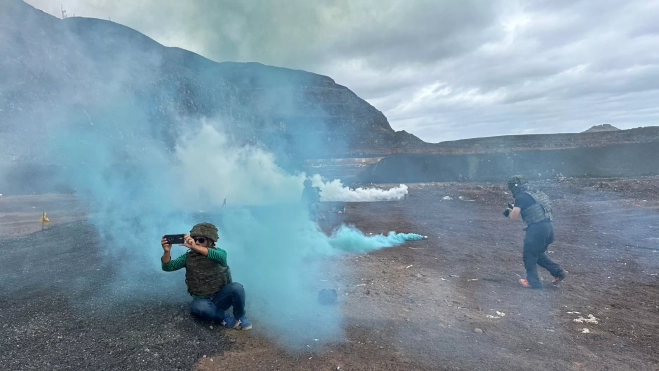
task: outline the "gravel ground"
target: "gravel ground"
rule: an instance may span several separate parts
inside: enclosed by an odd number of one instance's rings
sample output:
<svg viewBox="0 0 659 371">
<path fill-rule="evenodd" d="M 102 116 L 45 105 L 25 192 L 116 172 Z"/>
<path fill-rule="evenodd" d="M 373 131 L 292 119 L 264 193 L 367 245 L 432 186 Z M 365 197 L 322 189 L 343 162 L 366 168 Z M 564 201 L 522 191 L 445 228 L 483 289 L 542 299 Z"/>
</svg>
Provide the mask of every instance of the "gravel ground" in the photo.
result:
<svg viewBox="0 0 659 371">
<path fill-rule="evenodd" d="M 57 370 L 61 369 L 84 370 L 189 370 L 199 359 L 227 348 L 232 341 L 226 331 L 195 320 L 188 314 L 186 303 L 189 297 L 184 290 L 173 290 L 158 297 L 151 292 L 148 284 L 128 282 L 116 278 L 114 266 L 102 257 L 98 233 L 87 222 L 75 222 L 58 226 L 23 237 L 2 240 L 0 244 L 5 268 L 0 271 L 0 317 L 1 321 L 0 362 L 5 370 Z M 148 277 L 154 280 L 173 279 L 170 274 Z"/>
<path fill-rule="evenodd" d="M 410 195 L 404 202 L 348 203 L 344 221 L 368 233 L 413 232 L 429 235 L 429 239 L 364 254 L 339 256 L 326 265 L 341 264 L 352 274 L 335 277 L 346 334 L 345 341 L 293 352 L 282 348 L 265 334 L 267 326 L 254 317 L 254 331 L 231 331 L 194 320 L 188 313 L 182 274 L 145 269 L 137 283 L 124 278 L 104 249 L 117 244 L 102 241 L 96 231 L 84 220 L 52 226 L 46 231 L 16 233 L 7 229 L 0 233 L 3 268 L 0 272 L 0 365 L 9 370 L 73 369 L 78 370 L 400 370 L 658 370 L 659 356 L 659 225 L 659 177 L 617 179 L 571 179 L 538 183 L 554 201 L 556 241 L 550 248 L 550 256 L 571 272 L 561 286 L 540 291 L 521 289 L 516 280 L 524 273 L 521 257 L 522 224 L 507 221 L 500 215 L 509 198 L 503 186 L 484 183 L 442 183 L 410 184 Z M 50 197 L 36 201 L 27 196 L 18 202 L 0 199 L 0 218 L 8 216 L 16 226 L 33 221 L 39 212 L 19 209 L 24 204 L 37 211 Z M 130 261 L 136 268 L 159 262 Z M 61 211 L 52 215 L 52 221 L 68 217 Z M 540 270 L 545 283 L 552 277 Z M 598 323 L 586 321 L 592 315 Z"/>
</svg>

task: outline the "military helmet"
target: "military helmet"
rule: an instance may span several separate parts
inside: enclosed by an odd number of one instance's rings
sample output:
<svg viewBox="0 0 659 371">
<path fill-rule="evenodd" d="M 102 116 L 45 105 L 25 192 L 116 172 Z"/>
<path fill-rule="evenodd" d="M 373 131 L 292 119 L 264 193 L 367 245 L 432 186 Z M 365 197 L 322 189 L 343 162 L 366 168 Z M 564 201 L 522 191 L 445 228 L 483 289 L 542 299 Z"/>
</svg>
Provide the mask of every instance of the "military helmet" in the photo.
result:
<svg viewBox="0 0 659 371">
<path fill-rule="evenodd" d="M 309 179 L 305 179 L 303 184 L 304 184 L 305 187 L 310 187 L 312 185 L 312 181 Z"/>
<path fill-rule="evenodd" d="M 218 230 L 215 225 L 209 223 L 200 223 L 195 225 L 190 232 L 190 237 L 205 237 L 217 243 L 218 237 Z"/>
<path fill-rule="evenodd" d="M 523 175 L 515 175 L 511 177 L 510 177 L 508 181 L 508 187 L 509 189 L 513 194 L 514 195 L 520 191 L 524 191 L 528 190 L 528 182 L 525 176 Z"/>
</svg>

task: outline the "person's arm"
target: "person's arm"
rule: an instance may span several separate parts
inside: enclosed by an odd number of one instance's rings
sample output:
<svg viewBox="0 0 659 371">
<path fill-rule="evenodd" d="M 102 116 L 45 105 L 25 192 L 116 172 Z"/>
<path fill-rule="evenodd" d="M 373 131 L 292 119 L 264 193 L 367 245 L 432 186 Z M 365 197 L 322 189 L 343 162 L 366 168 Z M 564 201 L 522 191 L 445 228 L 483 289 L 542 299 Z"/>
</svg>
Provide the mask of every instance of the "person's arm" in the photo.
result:
<svg viewBox="0 0 659 371">
<path fill-rule="evenodd" d="M 217 262 L 218 263 L 222 266 L 226 267 L 227 265 L 227 255 L 226 251 L 220 248 L 209 248 L 207 257 L 212 260 Z"/>
<path fill-rule="evenodd" d="M 186 255 L 188 254 L 184 254 L 173 260 L 169 260 L 165 261 L 165 255 L 161 258 L 162 268 L 163 271 L 175 271 L 185 267 L 186 263 Z"/>
<path fill-rule="evenodd" d="M 227 266 L 227 255 L 225 250 L 218 248 L 213 247 L 209 248 L 207 247 L 197 246 L 193 238 L 186 234 L 184 236 L 185 242 L 184 246 L 205 256 L 208 258 L 217 262 L 223 266 Z"/>
<path fill-rule="evenodd" d="M 521 216 L 521 212 L 522 208 L 528 207 L 535 202 L 532 197 L 525 193 L 522 193 L 515 198 L 512 209 L 508 217 L 512 220 L 519 220 Z"/>
<path fill-rule="evenodd" d="M 165 264 L 169 262 L 171 258 L 170 252 L 172 245 L 168 243 L 168 242 L 164 235 L 161 239 L 161 245 L 163 249 L 163 254 L 161 258 L 161 263 Z"/>
<path fill-rule="evenodd" d="M 196 244 L 193 238 L 186 234 L 184 234 L 184 238 L 185 242 L 183 245 L 189 249 L 194 251 L 205 256 L 208 256 L 208 249 L 209 248 L 196 245 Z"/>
<path fill-rule="evenodd" d="M 161 241 L 161 245 L 164 252 L 161 258 L 162 270 L 165 271 L 174 271 L 183 268 L 185 265 L 186 258 L 186 254 L 182 255 L 173 261 L 172 262 L 170 253 L 172 245 L 167 243 L 168 242 L 163 235 Z"/>
<path fill-rule="evenodd" d="M 512 220 L 518 220 L 520 216 L 521 212 L 521 208 L 519 207 L 513 207 L 509 215 L 509 218 Z"/>
</svg>

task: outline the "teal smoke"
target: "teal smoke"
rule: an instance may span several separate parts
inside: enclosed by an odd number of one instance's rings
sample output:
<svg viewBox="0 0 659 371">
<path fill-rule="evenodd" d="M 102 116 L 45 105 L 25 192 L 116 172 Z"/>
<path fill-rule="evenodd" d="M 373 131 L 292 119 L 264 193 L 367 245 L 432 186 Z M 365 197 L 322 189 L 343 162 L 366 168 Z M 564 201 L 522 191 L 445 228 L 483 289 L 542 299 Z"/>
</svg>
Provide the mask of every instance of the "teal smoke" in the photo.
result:
<svg viewBox="0 0 659 371">
<path fill-rule="evenodd" d="M 329 241 L 330 245 L 335 249 L 347 252 L 360 253 L 371 251 L 386 247 L 392 247 L 408 241 L 424 240 L 424 236 L 413 233 L 397 233 L 392 231 L 385 235 L 381 234 L 375 235 L 366 235 L 358 229 L 343 225 L 330 236 Z"/>
<path fill-rule="evenodd" d="M 114 305 L 128 306 L 136 295 L 156 303 L 167 301 L 182 304 L 187 302 L 183 272 L 161 272 L 162 249 L 158 243 L 162 234 L 185 233 L 197 222 L 212 222 L 220 228 L 218 246 L 226 250 L 234 280 L 244 285 L 247 295 L 247 313 L 257 329 L 280 344 L 292 349 L 305 349 L 310 342 L 321 344 L 345 339 L 343 324 L 345 316 L 340 306 L 326 306 L 317 301 L 319 290 L 338 288 L 342 283 L 337 277 L 350 275 L 350 267 L 333 258 L 341 254 L 363 253 L 424 238 L 414 233 L 397 233 L 366 235 L 354 227 L 342 226 L 328 236 L 308 219 L 308 211 L 297 201 L 302 187 L 302 177 L 285 174 L 264 151 L 243 151 L 231 143 L 216 141 L 217 136 L 201 122 L 191 124 L 187 135 L 177 141 L 178 151 L 167 151 L 159 140 L 153 139 L 146 121 L 128 107 L 120 107 L 121 117 L 101 113 L 93 115 L 91 123 L 75 121 L 65 130 L 54 133 L 49 145 L 57 161 L 65 170 L 64 178 L 79 196 L 90 202 L 90 221 L 97 227 L 102 239 L 102 252 L 107 262 L 121 261 L 108 292 L 95 293 Z M 223 207 L 223 198 L 233 200 L 248 193 L 256 204 Z M 171 251 L 174 258 L 186 253 L 184 248 L 177 246 Z"/>
</svg>

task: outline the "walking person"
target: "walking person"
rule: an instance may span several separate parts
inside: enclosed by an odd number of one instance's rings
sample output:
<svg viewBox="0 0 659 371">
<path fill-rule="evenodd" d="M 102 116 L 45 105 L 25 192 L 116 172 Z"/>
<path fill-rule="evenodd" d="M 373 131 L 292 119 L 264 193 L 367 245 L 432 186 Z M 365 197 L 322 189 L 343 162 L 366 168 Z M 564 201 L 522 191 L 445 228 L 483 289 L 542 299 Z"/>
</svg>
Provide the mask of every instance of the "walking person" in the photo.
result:
<svg viewBox="0 0 659 371">
<path fill-rule="evenodd" d="M 508 187 L 514 198 L 514 203 L 503 214 L 513 220 L 518 220 L 520 216 L 527 225 L 523 245 L 523 259 L 527 277 L 518 281 L 524 288 L 541 289 L 542 285 L 539 279 L 537 269 L 538 265 L 548 270 L 553 277 L 552 284 L 558 284 L 566 277 L 567 273 L 561 266 L 550 259 L 546 253 L 549 246 L 554 240 L 554 234 L 552 222 L 553 217 L 551 204 L 547 195 L 543 191 L 529 189 L 527 179 L 522 175 L 515 175 L 508 180 Z"/>
</svg>

